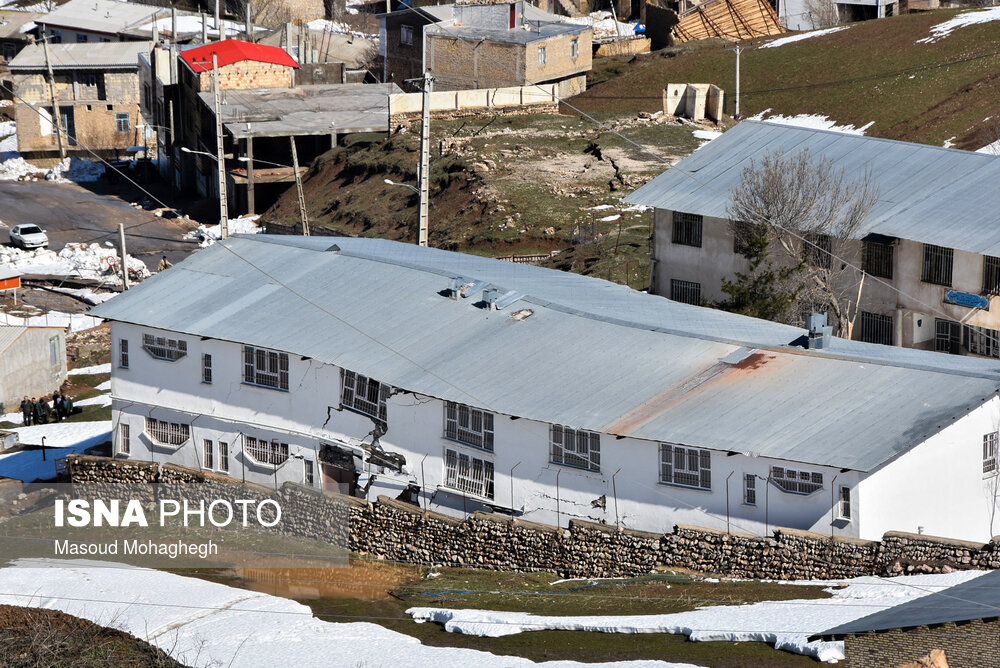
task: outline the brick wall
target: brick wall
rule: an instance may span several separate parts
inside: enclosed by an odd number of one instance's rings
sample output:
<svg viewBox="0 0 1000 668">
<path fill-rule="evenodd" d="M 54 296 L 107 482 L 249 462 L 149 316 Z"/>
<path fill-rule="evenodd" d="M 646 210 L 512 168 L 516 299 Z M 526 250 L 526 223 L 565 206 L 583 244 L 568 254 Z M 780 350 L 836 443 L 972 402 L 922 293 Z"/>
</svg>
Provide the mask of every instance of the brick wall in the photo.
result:
<svg viewBox="0 0 1000 668">
<path fill-rule="evenodd" d="M 917 628 L 851 636 L 845 638 L 846 668 L 878 668 L 907 664 L 930 653 L 932 649 L 944 649 L 951 667 L 1000 667 L 1000 623 L 996 620 L 989 621 L 975 620 L 970 622 L 957 624 L 951 623 L 931 628 L 923 626 Z"/>
<path fill-rule="evenodd" d="M 578 35 L 560 35 L 532 42 L 527 46 L 525 75 L 530 81 L 537 82 L 556 81 L 575 75 L 588 72 L 592 65 L 592 31 L 587 30 Z M 545 65 L 538 63 L 538 51 L 541 46 L 545 46 Z M 572 56 L 572 43 L 577 39 L 576 56 Z"/>
<path fill-rule="evenodd" d="M 294 68 L 282 65 L 252 61 L 242 61 L 219 68 L 219 85 L 221 90 L 230 89 L 242 90 L 260 88 L 289 87 L 294 86 Z M 213 79 L 211 71 L 199 74 L 200 92 L 211 92 L 213 88 Z"/>
<path fill-rule="evenodd" d="M 71 134 L 82 144 L 91 149 L 107 151 L 122 150 L 142 142 L 142 135 L 136 128 L 137 124 L 143 123 L 137 103 L 111 104 L 103 102 L 61 104 L 60 108 L 65 110 L 69 106 L 72 110 L 72 128 L 63 128 L 64 132 L 71 130 Z M 19 149 L 20 153 L 26 153 L 56 150 L 58 145 L 54 123 L 47 121 L 35 109 L 20 103 L 15 109 Z M 128 114 L 128 132 L 119 132 L 116 117 L 120 113 Z M 84 147 L 69 141 L 66 148 L 71 152 L 77 151 L 86 152 Z M 48 114 L 51 108 L 45 107 L 40 109 Z"/>
</svg>

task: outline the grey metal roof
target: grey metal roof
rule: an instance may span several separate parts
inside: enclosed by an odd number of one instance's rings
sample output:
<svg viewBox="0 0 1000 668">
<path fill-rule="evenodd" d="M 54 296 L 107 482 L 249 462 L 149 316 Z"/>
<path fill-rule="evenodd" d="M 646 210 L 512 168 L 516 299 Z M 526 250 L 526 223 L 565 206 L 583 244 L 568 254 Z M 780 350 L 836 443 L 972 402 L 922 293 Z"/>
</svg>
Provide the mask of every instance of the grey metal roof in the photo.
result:
<svg viewBox="0 0 1000 668">
<path fill-rule="evenodd" d="M 308 135 L 353 132 L 387 132 L 389 128 L 388 101 L 389 95 L 401 93 L 401 89 L 395 84 L 354 84 L 308 85 L 291 88 L 273 88 L 230 91 L 222 91 L 222 115 L 226 128 L 234 137 Z M 200 93 L 201 100 L 210 110 L 214 104 L 212 93 Z"/>
<path fill-rule="evenodd" d="M 113 0 L 71 0 L 36 21 L 38 23 L 53 27 L 62 27 L 102 33 L 113 35 L 125 28 L 141 20 L 150 18 L 154 13 L 167 11 L 163 7 Z"/>
<path fill-rule="evenodd" d="M 53 69 L 62 70 L 105 68 L 129 68 L 138 69 L 138 58 L 140 53 L 148 54 L 152 42 L 112 42 L 92 43 L 71 43 L 50 45 L 49 52 Z M 26 46 L 9 64 L 11 71 L 45 69 L 45 57 L 42 45 L 38 43 Z"/>
<path fill-rule="evenodd" d="M 759 161 L 767 152 L 781 150 L 790 155 L 807 148 L 811 155 L 829 157 L 837 170 L 845 169 L 849 177 L 861 176 L 869 169 L 879 188 L 880 198 L 857 236 L 875 233 L 1000 257 L 1000 227 L 997 223 L 997 212 L 1000 208 L 1000 159 L 995 156 L 960 150 L 756 121 L 744 121 L 682 160 L 626 198 L 630 203 L 725 218 L 729 195 L 740 179 L 742 170 L 753 157 Z"/>
<path fill-rule="evenodd" d="M 27 38 L 27 33 L 35 28 L 34 20 L 42 16 L 43 13 L 5 10 L 0 10 L 0 38 L 16 39 L 24 42 Z"/>
<path fill-rule="evenodd" d="M 529 29 L 516 29 L 512 30 L 490 29 L 473 26 L 456 26 L 450 20 L 426 26 L 425 33 L 472 39 L 483 39 L 492 41 L 524 44 L 560 35 L 579 34 L 591 29 L 590 26 L 557 22 L 542 22 Z"/>
<path fill-rule="evenodd" d="M 803 329 L 675 302 L 590 277 L 376 239 L 261 236 L 234 238 L 194 254 L 174 268 L 93 309 L 94 316 L 281 350 L 363 373 L 406 390 L 521 417 L 619 435 L 867 471 L 914 446 L 995 395 L 1000 385 L 1000 364 L 926 352 L 835 341 L 829 352 L 809 351 L 788 344 L 804 335 Z M 510 303 L 500 311 L 478 307 L 487 284 L 499 287 Z M 457 278 L 480 281 L 471 298 L 454 300 L 442 295 Z M 530 308 L 534 314 L 518 322 L 509 315 Z"/>
<path fill-rule="evenodd" d="M 833 637 L 839 639 L 845 636 L 875 631 L 912 628 L 924 625 L 947 623 L 1000 617 L 1000 571 L 992 571 L 973 579 L 838 626 L 810 638 L 810 640 Z"/>
<path fill-rule="evenodd" d="M 25 326 L 14 326 L 0 325 L 0 354 L 14 343 L 27 329 Z"/>
</svg>

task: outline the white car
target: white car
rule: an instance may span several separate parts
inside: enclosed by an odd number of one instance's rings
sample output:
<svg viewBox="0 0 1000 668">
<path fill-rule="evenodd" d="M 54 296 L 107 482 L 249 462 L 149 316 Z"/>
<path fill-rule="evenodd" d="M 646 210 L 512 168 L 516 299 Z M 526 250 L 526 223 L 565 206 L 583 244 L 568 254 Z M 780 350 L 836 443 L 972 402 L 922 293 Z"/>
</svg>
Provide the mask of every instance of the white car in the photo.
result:
<svg viewBox="0 0 1000 668">
<path fill-rule="evenodd" d="M 26 250 L 32 248 L 44 248 L 48 246 L 49 242 L 48 238 L 45 232 L 36 225 L 30 224 L 24 224 L 13 227 L 9 234 L 12 245 L 21 247 Z"/>
</svg>

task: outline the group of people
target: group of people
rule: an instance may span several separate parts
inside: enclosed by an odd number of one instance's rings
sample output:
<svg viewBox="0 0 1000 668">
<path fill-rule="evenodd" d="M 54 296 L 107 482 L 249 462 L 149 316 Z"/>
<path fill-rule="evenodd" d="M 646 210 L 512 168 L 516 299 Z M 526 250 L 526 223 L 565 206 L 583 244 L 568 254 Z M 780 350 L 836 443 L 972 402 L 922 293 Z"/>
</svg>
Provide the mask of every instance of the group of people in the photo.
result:
<svg viewBox="0 0 1000 668">
<path fill-rule="evenodd" d="M 20 405 L 24 426 L 45 424 L 51 421 L 57 422 L 69 416 L 73 410 L 73 399 L 61 391 L 57 391 L 52 394 L 51 404 L 46 395 L 36 398 L 24 397 Z"/>
</svg>

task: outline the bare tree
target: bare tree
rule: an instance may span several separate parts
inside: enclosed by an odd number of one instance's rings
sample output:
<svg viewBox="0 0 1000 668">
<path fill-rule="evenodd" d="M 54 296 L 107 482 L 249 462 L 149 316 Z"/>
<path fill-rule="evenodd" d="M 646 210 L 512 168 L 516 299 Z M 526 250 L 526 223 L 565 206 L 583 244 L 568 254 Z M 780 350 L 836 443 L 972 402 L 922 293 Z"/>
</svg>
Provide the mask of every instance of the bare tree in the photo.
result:
<svg viewBox="0 0 1000 668">
<path fill-rule="evenodd" d="M 759 260 L 771 256 L 783 270 L 778 276 L 782 293 L 791 299 L 787 318 L 796 321 L 804 311 L 826 310 L 837 333 L 850 337 L 865 275 L 843 259 L 853 255 L 851 243 L 878 199 L 878 190 L 869 171 L 854 181 L 848 178 L 845 170 L 836 171 L 830 158 L 814 158 L 805 150 L 788 157 L 783 151 L 769 152 L 759 162 L 752 160 L 743 170 L 740 181 L 733 190 L 727 211 L 738 246 L 751 261 L 751 266 L 773 271 L 774 262 Z"/>
<path fill-rule="evenodd" d="M 812 24 L 813 28 L 824 28 L 834 26 L 841 22 L 837 6 L 833 0 L 805 0 L 805 12 L 808 16 Z"/>
</svg>

